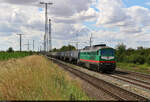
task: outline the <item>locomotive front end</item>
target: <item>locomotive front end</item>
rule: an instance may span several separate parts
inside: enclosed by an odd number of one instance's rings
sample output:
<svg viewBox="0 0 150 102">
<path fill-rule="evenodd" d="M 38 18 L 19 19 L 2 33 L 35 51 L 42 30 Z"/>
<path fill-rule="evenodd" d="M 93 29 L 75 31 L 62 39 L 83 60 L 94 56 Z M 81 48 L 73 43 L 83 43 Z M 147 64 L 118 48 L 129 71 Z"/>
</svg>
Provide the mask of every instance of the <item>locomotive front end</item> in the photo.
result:
<svg viewBox="0 0 150 102">
<path fill-rule="evenodd" d="M 111 72 L 115 70 L 116 66 L 115 52 L 115 50 L 111 48 L 106 48 L 102 49 L 99 51 L 100 55 L 100 61 L 99 61 L 100 63 L 99 68 L 100 66 L 100 70 L 104 72 L 107 71 Z"/>
</svg>

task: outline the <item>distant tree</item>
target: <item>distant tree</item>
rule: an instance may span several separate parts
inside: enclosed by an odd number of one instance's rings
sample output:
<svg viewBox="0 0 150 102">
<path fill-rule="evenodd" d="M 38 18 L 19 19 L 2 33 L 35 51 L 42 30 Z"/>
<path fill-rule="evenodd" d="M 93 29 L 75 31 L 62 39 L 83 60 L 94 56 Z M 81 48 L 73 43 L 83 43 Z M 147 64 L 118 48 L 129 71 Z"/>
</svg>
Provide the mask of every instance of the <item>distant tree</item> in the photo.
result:
<svg viewBox="0 0 150 102">
<path fill-rule="evenodd" d="M 126 49 L 126 44 L 125 46 L 122 42 L 122 44 L 117 45 L 116 50 L 116 58 L 118 62 L 135 63 L 133 64 L 142 64 L 146 63 L 150 65 L 150 48 L 144 48 L 141 46 L 137 47 L 137 49 L 134 49 L 130 48 Z"/>
<path fill-rule="evenodd" d="M 70 45 L 68 46 L 68 50 L 76 50 L 76 48 L 74 46 Z"/>
<path fill-rule="evenodd" d="M 55 47 L 52 51 L 54 52 L 58 51 Z"/>
<path fill-rule="evenodd" d="M 126 44 L 125 46 L 122 42 L 121 44 L 117 45 L 116 50 L 116 55 L 117 61 L 121 62 L 124 61 L 125 57 L 126 49 Z"/>
<path fill-rule="evenodd" d="M 66 46 L 62 46 L 60 49 L 60 51 L 69 51 L 76 50 L 76 48 L 74 46 L 70 45 Z"/>
<path fill-rule="evenodd" d="M 147 62 L 150 66 L 150 54 L 147 58 Z"/>
<path fill-rule="evenodd" d="M 7 52 L 11 52 L 9 53 L 14 52 L 13 48 L 11 47 L 9 47 L 7 51 Z"/>
<path fill-rule="evenodd" d="M 126 44 L 125 46 L 122 42 L 121 44 L 118 44 L 116 49 L 121 52 L 127 51 L 126 50 Z"/>
<path fill-rule="evenodd" d="M 132 48 L 128 48 L 126 51 L 126 55 L 128 55 L 128 56 L 134 53 L 135 50 Z"/>
<path fill-rule="evenodd" d="M 52 51 L 54 52 L 65 51 L 69 51 L 76 50 L 76 48 L 74 46 L 70 45 L 66 46 L 63 46 L 59 49 L 54 48 Z"/>
<path fill-rule="evenodd" d="M 136 51 L 132 48 L 128 48 L 127 51 L 131 52 Z"/>
<path fill-rule="evenodd" d="M 139 46 L 138 48 L 137 46 L 137 50 L 143 50 L 144 49 L 143 46 Z"/>
</svg>

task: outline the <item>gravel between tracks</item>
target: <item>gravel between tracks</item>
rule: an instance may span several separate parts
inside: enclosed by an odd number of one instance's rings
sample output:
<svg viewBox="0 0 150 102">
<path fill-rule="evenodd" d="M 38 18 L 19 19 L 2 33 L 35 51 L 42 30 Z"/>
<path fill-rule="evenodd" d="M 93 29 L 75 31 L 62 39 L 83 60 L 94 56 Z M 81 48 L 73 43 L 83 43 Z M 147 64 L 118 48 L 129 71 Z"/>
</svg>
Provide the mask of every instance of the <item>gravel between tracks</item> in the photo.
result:
<svg viewBox="0 0 150 102">
<path fill-rule="evenodd" d="M 144 74 L 137 72 L 130 71 L 119 69 L 117 67 L 116 74 L 123 73 L 125 74 L 123 75 L 128 75 L 126 76 L 130 77 L 141 80 L 145 82 L 146 82 L 150 83 L 150 75 L 146 74 Z"/>
<path fill-rule="evenodd" d="M 96 77 L 104 80 L 118 86 L 122 88 L 137 94 L 147 98 L 150 99 L 150 90 L 147 90 L 135 85 L 131 84 L 128 83 L 117 79 L 113 78 L 112 77 L 107 75 L 108 74 L 103 74 L 96 72 L 88 70 L 84 68 L 82 68 L 78 66 L 72 65 L 73 67 L 78 69 L 82 71 L 87 73 Z"/>
<path fill-rule="evenodd" d="M 74 80 L 78 81 L 80 83 L 83 90 L 87 95 L 88 96 L 91 98 L 95 100 L 103 100 L 105 101 L 110 100 L 108 101 L 112 100 L 110 101 L 116 101 L 116 99 L 115 99 L 111 96 L 110 96 L 102 91 L 103 90 L 97 90 L 97 88 L 96 88 L 82 79 L 77 77 L 77 76 L 73 74 L 68 71 L 67 71 L 71 78 Z"/>
<path fill-rule="evenodd" d="M 124 90 L 122 90 L 119 88 L 115 87 L 112 85 L 111 85 L 104 81 L 102 79 L 101 83 L 98 79 L 87 76 L 89 75 L 86 76 L 85 74 L 86 79 L 87 77 L 89 81 L 90 80 L 94 82 L 94 83 L 98 85 L 102 88 L 109 89 L 110 93 L 111 91 L 115 93 L 113 94 L 119 95 L 123 98 L 124 96 L 124 99 L 131 100 L 140 100 L 143 98 L 140 98 L 137 96 L 133 94 L 131 94 L 131 93 Z M 74 70 L 72 69 L 68 68 L 70 69 L 68 70 Z M 83 76 L 81 77 L 84 77 L 84 73 Z M 79 76 L 81 74 L 80 72 Z"/>
<path fill-rule="evenodd" d="M 68 71 L 63 68 L 62 69 L 68 73 L 72 79 L 78 81 L 80 84 L 83 90 L 87 95 L 88 96 L 92 99 L 90 100 L 100 100 L 103 101 L 101 100 L 106 101 L 118 101 L 116 99 L 102 91 L 103 90 L 99 90 L 95 87 L 84 80 L 78 77 L 72 73 Z"/>
</svg>

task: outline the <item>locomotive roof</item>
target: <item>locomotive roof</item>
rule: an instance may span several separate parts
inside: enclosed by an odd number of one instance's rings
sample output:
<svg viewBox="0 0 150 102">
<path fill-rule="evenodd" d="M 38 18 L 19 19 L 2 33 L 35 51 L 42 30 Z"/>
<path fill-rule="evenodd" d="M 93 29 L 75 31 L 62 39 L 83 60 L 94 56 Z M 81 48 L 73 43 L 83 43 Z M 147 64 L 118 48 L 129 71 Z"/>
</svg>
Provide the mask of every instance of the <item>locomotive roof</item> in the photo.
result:
<svg viewBox="0 0 150 102">
<path fill-rule="evenodd" d="M 85 49 L 82 49 L 81 52 L 87 52 L 96 51 L 102 49 L 108 48 L 113 49 L 112 47 L 106 46 L 96 46 L 98 47 L 93 46 L 91 47 L 85 47 Z"/>
</svg>

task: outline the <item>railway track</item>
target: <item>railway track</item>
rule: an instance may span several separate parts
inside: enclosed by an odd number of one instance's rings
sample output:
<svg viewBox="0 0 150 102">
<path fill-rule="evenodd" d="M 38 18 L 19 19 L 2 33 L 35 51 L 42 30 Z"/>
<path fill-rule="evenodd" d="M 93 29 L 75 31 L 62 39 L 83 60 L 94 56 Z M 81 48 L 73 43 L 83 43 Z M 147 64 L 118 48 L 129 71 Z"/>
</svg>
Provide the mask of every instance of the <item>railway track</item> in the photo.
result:
<svg viewBox="0 0 150 102">
<path fill-rule="evenodd" d="M 133 73 L 135 72 L 127 72 L 127 74 L 118 74 L 118 71 L 115 71 L 117 72 L 112 75 L 110 75 L 111 77 L 121 80 L 125 82 L 127 82 L 134 85 L 139 86 L 146 89 L 150 90 L 150 76 L 145 74 L 135 73 L 137 72 Z M 146 80 L 148 81 L 145 81 Z"/>
<path fill-rule="evenodd" d="M 66 70 L 70 72 L 84 80 L 95 87 L 99 90 L 101 90 L 107 94 L 108 94 L 117 100 L 132 101 L 148 101 L 148 99 L 144 98 L 144 97 L 133 93 L 123 89 L 119 87 L 105 81 L 97 78 L 88 74 L 73 68 L 63 63 L 62 62 L 55 59 L 53 59 L 53 62 L 57 64 Z"/>
<path fill-rule="evenodd" d="M 146 79 L 150 81 L 150 75 L 140 73 L 136 72 L 123 70 L 117 69 L 116 73 L 120 73 L 124 72 L 135 77 L 139 77 L 143 79 Z"/>
<path fill-rule="evenodd" d="M 146 89 L 150 90 L 150 85 L 149 87 L 150 83 L 139 80 L 132 78 L 124 76 L 118 75 L 109 75 L 112 77 L 116 79 L 123 80 L 121 81 L 127 82 L 131 84 L 139 86 Z"/>
</svg>

